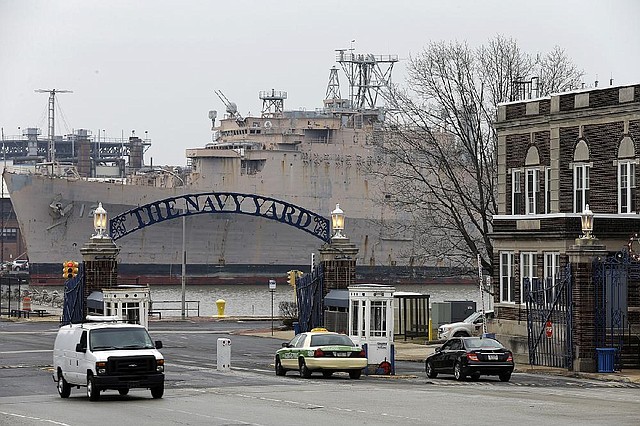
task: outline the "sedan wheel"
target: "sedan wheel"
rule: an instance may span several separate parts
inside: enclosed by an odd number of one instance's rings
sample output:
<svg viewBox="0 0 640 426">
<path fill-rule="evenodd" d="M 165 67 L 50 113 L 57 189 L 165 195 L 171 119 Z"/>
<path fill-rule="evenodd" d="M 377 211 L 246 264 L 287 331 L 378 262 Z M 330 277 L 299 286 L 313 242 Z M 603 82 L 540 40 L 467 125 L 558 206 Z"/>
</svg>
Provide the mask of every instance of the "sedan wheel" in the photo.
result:
<svg viewBox="0 0 640 426">
<path fill-rule="evenodd" d="M 279 357 L 276 357 L 275 364 L 275 372 L 277 376 L 282 376 L 286 375 L 286 370 L 283 368 Z"/>
<path fill-rule="evenodd" d="M 473 381 L 477 381 L 479 380 L 481 375 L 479 374 L 481 373 L 472 373 L 474 374 L 470 374 L 472 375 L 470 376 Z"/>
<path fill-rule="evenodd" d="M 512 373 L 502 373 L 504 374 L 500 374 L 499 377 L 500 381 L 504 382 L 508 382 L 510 380 L 511 374 Z"/>
<path fill-rule="evenodd" d="M 462 368 L 460 362 L 456 362 L 455 366 L 454 367 L 454 376 L 456 380 L 461 381 L 465 379 L 465 376 L 463 372 L 462 373 Z"/>
<path fill-rule="evenodd" d="M 118 391 L 121 396 L 125 396 L 129 393 L 129 389 L 125 388 L 126 389 L 118 389 Z"/>
<path fill-rule="evenodd" d="M 425 371 L 426 369 L 426 374 L 428 378 L 436 378 L 438 374 L 439 373 L 435 372 L 432 366 L 431 362 L 427 361 L 426 364 Z"/>
<path fill-rule="evenodd" d="M 308 369 L 304 361 L 304 359 L 301 359 L 299 362 L 299 368 L 300 376 L 304 378 L 310 378 L 311 376 L 311 370 Z"/>
</svg>

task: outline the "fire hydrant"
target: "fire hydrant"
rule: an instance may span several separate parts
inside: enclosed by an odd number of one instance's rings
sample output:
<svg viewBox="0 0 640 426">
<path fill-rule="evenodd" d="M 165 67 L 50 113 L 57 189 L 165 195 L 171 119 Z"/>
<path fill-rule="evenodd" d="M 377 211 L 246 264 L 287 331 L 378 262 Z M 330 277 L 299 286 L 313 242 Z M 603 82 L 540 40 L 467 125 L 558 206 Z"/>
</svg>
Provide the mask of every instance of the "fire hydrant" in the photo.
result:
<svg viewBox="0 0 640 426">
<path fill-rule="evenodd" d="M 220 317 L 224 317 L 225 315 L 224 313 L 225 309 L 226 301 L 222 299 L 219 299 L 215 302 L 217 306 L 218 315 L 216 316 Z"/>
</svg>

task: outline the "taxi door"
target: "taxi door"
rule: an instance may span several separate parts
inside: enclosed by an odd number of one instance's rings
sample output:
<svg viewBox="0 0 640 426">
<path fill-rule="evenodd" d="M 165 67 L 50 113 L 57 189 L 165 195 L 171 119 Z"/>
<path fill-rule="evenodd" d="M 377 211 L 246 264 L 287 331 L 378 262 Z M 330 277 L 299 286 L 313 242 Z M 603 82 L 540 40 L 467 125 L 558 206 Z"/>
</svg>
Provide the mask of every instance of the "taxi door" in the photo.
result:
<svg viewBox="0 0 640 426">
<path fill-rule="evenodd" d="M 286 369 L 298 369 L 298 356 L 300 352 L 300 349 L 304 344 L 307 334 L 303 333 L 296 336 L 290 341 L 288 343 L 286 347 L 278 351 L 280 359 L 282 366 Z"/>
</svg>

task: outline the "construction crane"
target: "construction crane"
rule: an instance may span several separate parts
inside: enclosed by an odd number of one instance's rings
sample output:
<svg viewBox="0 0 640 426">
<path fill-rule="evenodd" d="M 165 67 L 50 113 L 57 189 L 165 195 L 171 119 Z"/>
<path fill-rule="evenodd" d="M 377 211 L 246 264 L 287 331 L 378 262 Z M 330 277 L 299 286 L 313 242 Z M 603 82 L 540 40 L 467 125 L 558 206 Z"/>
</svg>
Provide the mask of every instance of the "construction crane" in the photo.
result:
<svg viewBox="0 0 640 426">
<path fill-rule="evenodd" d="M 48 149 L 48 154 L 47 158 L 49 162 L 55 162 L 55 141 L 54 137 L 55 129 L 54 125 L 55 121 L 55 97 L 56 93 L 73 93 L 73 91 L 66 90 L 48 89 L 36 89 L 35 92 L 38 93 L 49 93 L 48 118 L 48 138 L 49 142 Z"/>
</svg>

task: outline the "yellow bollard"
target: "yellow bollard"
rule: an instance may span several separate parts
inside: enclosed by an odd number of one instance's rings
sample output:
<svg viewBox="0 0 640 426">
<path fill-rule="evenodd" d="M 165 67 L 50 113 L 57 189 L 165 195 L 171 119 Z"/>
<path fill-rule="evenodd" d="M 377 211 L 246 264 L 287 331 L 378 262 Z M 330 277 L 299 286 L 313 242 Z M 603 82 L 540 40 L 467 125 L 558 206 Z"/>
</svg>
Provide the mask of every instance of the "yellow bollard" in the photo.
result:
<svg viewBox="0 0 640 426">
<path fill-rule="evenodd" d="M 225 315 L 224 313 L 225 309 L 226 301 L 222 299 L 219 299 L 215 302 L 217 306 L 218 315 L 216 316 L 220 317 L 224 317 Z"/>
<path fill-rule="evenodd" d="M 432 341 L 432 326 L 431 317 L 428 322 L 428 337 L 429 341 Z"/>
</svg>

